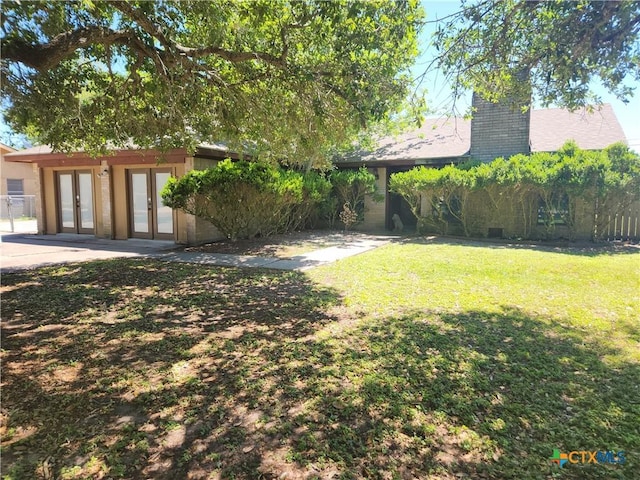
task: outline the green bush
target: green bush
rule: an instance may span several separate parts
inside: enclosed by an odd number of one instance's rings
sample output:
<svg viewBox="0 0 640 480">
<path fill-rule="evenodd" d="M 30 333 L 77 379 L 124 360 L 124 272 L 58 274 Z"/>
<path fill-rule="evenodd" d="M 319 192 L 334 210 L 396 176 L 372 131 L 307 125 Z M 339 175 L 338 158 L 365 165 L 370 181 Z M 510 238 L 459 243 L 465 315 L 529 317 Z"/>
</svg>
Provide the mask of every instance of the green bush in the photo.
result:
<svg viewBox="0 0 640 480">
<path fill-rule="evenodd" d="M 300 230 L 308 228 L 315 228 L 326 213 L 329 204 L 331 205 L 330 197 L 332 186 L 330 182 L 325 175 L 314 171 L 311 171 L 304 174 L 302 178 L 302 195 L 299 203 L 292 205 L 289 215 L 284 217 L 283 231 L 291 231 Z"/>
<path fill-rule="evenodd" d="M 380 196 L 376 194 L 376 179 L 374 175 L 368 171 L 364 166 L 357 170 L 336 170 L 329 175 L 329 180 L 332 186 L 332 196 L 335 199 L 328 204 L 334 209 L 329 212 L 329 220 L 332 227 L 337 217 L 345 210 L 343 205 L 349 204 L 349 227 L 363 220 L 365 211 L 365 201 L 366 195 L 372 195 L 375 200 L 379 200 Z"/>
<path fill-rule="evenodd" d="M 266 236 L 315 226 L 326 206 L 332 187 L 325 175 L 313 171 L 303 174 L 267 163 L 243 161 L 232 161 L 228 159 L 207 170 L 193 170 L 179 178 L 171 178 L 162 192 L 163 202 L 169 207 L 179 209 L 209 221 L 229 239 L 250 238 L 258 235 Z"/>
<path fill-rule="evenodd" d="M 259 235 L 267 236 L 282 230 L 287 223 L 293 207 L 301 203 L 303 196 L 303 176 L 297 172 L 285 170 L 269 164 L 244 161 L 233 162 L 229 158 L 206 170 L 193 170 L 179 178 L 171 178 L 161 193 L 164 204 L 208 220 L 229 239 L 249 238 Z"/>
</svg>

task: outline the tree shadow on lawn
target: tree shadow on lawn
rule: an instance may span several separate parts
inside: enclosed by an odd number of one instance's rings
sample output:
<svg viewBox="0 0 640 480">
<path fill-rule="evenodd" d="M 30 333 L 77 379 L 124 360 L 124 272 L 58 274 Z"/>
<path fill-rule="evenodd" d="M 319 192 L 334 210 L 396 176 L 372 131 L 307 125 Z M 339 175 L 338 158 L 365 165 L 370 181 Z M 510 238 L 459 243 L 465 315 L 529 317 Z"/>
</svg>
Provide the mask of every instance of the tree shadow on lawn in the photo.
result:
<svg viewBox="0 0 640 480">
<path fill-rule="evenodd" d="M 501 315 L 479 311 L 454 314 L 411 313 L 400 318 L 367 321 L 342 336 L 313 343 L 308 358 L 330 358 L 305 379 L 305 410 L 294 419 L 303 435 L 291 439 L 295 458 L 303 464 L 333 464 L 349 478 L 458 478 L 549 478 L 556 472 L 549 459 L 556 448 L 564 452 L 575 450 L 626 450 L 628 463 L 618 466 L 572 465 L 564 471 L 563 478 L 634 478 L 638 469 L 637 453 L 640 446 L 640 406 L 638 402 L 640 371 L 638 364 L 625 364 L 613 369 L 601 362 L 601 356 L 611 352 L 583 343 L 579 331 L 551 331 L 547 322 L 514 309 L 505 309 Z"/>
<path fill-rule="evenodd" d="M 290 342 L 309 335 L 333 319 L 323 311 L 339 301 L 335 292 L 311 284 L 302 273 L 198 267 L 157 261 L 120 259 L 72 265 L 4 275 L 2 288 L 3 348 L 3 472 L 11 472 L 16 478 L 32 478 L 46 469 L 45 460 L 55 462 L 56 471 L 70 475 L 76 463 L 79 477 L 109 472 L 109 476 L 148 478 L 163 461 L 146 454 L 163 448 L 165 435 L 175 440 L 180 425 L 192 424 L 186 416 L 202 388 L 214 398 L 229 391 L 244 395 L 242 388 L 250 387 L 242 376 L 256 342 Z M 217 416 L 214 402 L 206 408 Z M 178 478 L 169 470 L 164 478 Z M 149 469 L 139 470 L 143 462 Z"/>
<path fill-rule="evenodd" d="M 619 466 L 569 465 L 562 470 L 563 478 L 632 478 L 638 469 L 640 368 L 636 364 L 606 365 L 600 357 L 611 352 L 584 342 L 579 331 L 553 329 L 547 321 L 510 308 L 499 314 L 477 311 L 451 314 L 411 311 L 398 318 L 356 318 L 343 306 L 337 293 L 313 284 L 302 274 L 251 270 L 217 269 L 135 260 L 119 260 L 4 276 L 2 312 L 8 329 L 3 345 L 3 407 L 9 431 L 3 435 L 3 471 L 15 478 L 45 478 L 47 468 L 55 478 L 332 478 L 458 478 L 544 478 L 556 473 L 549 459 L 555 447 L 564 452 L 575 450 L 626 450 L 628 463 Z M 56 306 L 59 317 L 47 316 L 43 300 L 70 297 L 67 310 Z M 105 271 L 119 274 L 105 279 Z"/>
</svg>

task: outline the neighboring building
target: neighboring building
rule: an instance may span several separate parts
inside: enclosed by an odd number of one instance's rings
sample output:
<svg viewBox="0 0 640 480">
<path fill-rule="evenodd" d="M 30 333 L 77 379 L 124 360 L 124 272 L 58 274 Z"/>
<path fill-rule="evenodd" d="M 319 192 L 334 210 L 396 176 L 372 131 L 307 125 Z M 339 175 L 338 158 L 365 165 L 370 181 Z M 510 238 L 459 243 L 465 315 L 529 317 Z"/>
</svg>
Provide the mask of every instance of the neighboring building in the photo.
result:
<svg viewBox="0 0 640 480">
<path fill-rule="evenodd" d="M 0 170 L 1 174 L 0 195 L 36 195 L 36 173 L 32 165 L 24 164 L 18 164 L 11 162 L 5 162 L 5 156 L 17 151 L 11 147 L 0 143 Z"/>
<path fill-rule="evenodd" d="M 384 195 L 384 201 L 376 203 L 367 198 L 365 220 L 358 228 L 369 230 L 393 228 L 392 215 L 398 213 L 405 225 L 415 225 L 416 220 L 401 196 L 388 192 L 389 176 L 394 173 L 407 170 L 420 165 L 438 167 L 472 160 L 490 161 L 501 156 L 508 157 L 516 153 L 548 152 L 557 151 L 567 140 L 574 140 L 580 148 L 588 150 L 602 149 L 616 142 L 628 142 L 611 106 L 607 104 L 592 112 L 571 112 L 561 109 L 522 110 L 483 101 L 474 95 L 473 104 L 475 111 L 473 119 L 451 118 L 427 119 L 418 130 L 380 139 L 376 151 L 362 152 L 337 160 L 338 168 L 356 168 L 364 165 L 378 177 L 378 191 Z"/>
<path fill-rule="evenodd" d="M 238 158 L 223 146 L 219 145 L 200 146 L 194 155 L 187 154 L 186 150 L 173 150 L 164 154 L 151 150 L 118 150 L 111 156 L 92 158 L 83 153 L 66 154 L 53 152 L 49 147 L 41 146 L 7 154 L 6 160 L 17 167 L 33 168 L 37 172 L 35 189 L 36 193 L 36 209 L 39 234 L 73 233 L 94 235 L 101 238 L 120 239 L 136 238 L 172 240 L 178 243 L 199 243 L 223 238 L 209 222 L 163 206 L 159 193 L 170 176 L 180 176 L 191 170 L 208 168 L 225 158 Z"/>
<path fill-rule="evenodd" d="M 32 165 L 24 164 L 18 164 L 6 161 L 4 156 L 17 151 L 11 147 L 0 143 L 0 194 L 2 198 L 0 201 L 0 218 L 5 219 L 9 218 L 10 214 L 14 218 L 35 216 L 35 208 L 36 180 L 37 172 Z M 7 204 L 11 201 L 11 207 Z"/>
</svg>

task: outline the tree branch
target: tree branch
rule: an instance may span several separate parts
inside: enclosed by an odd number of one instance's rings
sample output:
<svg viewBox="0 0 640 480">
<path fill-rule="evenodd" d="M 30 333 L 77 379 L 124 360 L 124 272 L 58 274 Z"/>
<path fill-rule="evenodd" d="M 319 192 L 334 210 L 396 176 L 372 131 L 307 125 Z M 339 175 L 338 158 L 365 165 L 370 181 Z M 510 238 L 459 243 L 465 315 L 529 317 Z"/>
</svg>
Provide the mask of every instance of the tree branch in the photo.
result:
<svg viewBox="0 0 640 480">
<path fill-rule="evenodd" d="M 131 6 L 128 2 L 118 1 L 108 1 L 109 4 L 119 11 L 132 19 L 147 33 L 154 38 L 161 42 L 160 43 L 166 47 L 170 47 L 172 44 L 164 34 L 160 27 L 156 25 L 143 14 Z"/>
<path fill-rule="evenodd" d="M 115 2 L 115 6 L 124 13 L 131 16 L 146 33 L 157 39 L 165 50 L 146 44 L 135 32 L 128 30 L 114 30 L 101 26 L 91 26 L 58 34 L 47 43 L 34 44 L 22 38 L 8 38 L 3 41 L 2 55 L 5 60 L 20 62 L 40 72 L 53 68 L 79 50 L 84 49 L 92 45 L 104 45 L 119 44 L 131 47 L 136 52 L 153 60 L 159 72 L 166 73 L 166 66 L 177 62 L 181 63 L 186 59 L 192 63 L 199 58 L 214 55 L 233 63 L 238 63 L 256 60 L 278 67 L 286 66 L 287 44 L 283 43 L 283 50 L 279 57 L 265 52 L 241 51 L 232 51 L 216 46 L 211 46 L 192 48 L 175 43 L 165 36 L 162 31 L 142 15 L 123 2 Z M 285 37 L 285 27 L 281 32 L 281 36 Z"/>
<path fill-rule="evenodd" d="M 51 69 L 67 58 L 73 55 L 75 51 L 96 44 L 109 45 L 114 43 L 128 45 L 140 53 L 153 58 L 157 53 L 153 48 L 146 45 L 131 32 L 123 30 L 113 30 L 100 26 L 91 26 L 68 32 L 61 33 L 45 44 L 34 44 L 22 38 L 10 38 L 5 40 L 3 44 L 3 59 L 20 62 L 39 71 Z"/>
<path fill-rule="evenodd" d="M 156 39 L 166 48 L 172 53 L 174 52 L 183 57 L 187 57 L 191 59 L 199 58 L 210 55 L 215 55 L 223 59 L 234 63 L 238 63 L 253 60 L 260 60 L 276 66 L 284 66 L 284 62 L 287 52 L 286 44 L 283 37 L 283 52 L 279 57 L 263 52 L 240 52 L 227 50 L 216 46 L 199 47 L 193 48 L 181 45 L 171 40 L 163 33 L 161 29 L 157 26 L 144 15 L 129 4 L 125 2 L 114 1 L 110 3 L 124 14 L 133 19 L 143 30 Z M 284 38 L 284 28 L 280 33 Z"/>
</svg>

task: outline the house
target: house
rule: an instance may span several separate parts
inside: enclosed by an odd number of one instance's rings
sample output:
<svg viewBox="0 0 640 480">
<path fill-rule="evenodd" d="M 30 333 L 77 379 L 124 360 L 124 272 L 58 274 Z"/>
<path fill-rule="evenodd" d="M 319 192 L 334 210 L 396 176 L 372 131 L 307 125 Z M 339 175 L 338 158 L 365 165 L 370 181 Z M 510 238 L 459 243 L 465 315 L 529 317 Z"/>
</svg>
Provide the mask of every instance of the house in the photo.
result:
<svg viewBox="0 0 640 480">
<path fill-rule="evenodd" d="M 27 216 L 35 216 L 34 202 L 36 193 L 36 174 L 32 165 L 26 164 L 21 164 L 5 161 L 5 156 L 17 151 L 15 149 L 0 142 L 0 173 L 1 177 L 0 186 L 0 195 L 2 195 L 3 200 L 0 205 L 1 213 L 1 218 L 7 218 L 8 214 L 6 202 L 6 197 L 11 197 L 13 213 L 14 217 Z"/>
<path fill-rule="evenodd" d="M 563 109 L 530 109 L 526 111 L 503 104 L 488 103 L 475 94 L 472 103 L 475 112 L 472 120 L 455 117 L 427 119 L 419 129 L 401 134 L 380 139 L 374 151 L 362 151 L 335 161 L 339 168 L 367 167 L 377 178 L 379 192 L 385 196 L 381 203 L 367 199 L 365 221 L 358 227 L 364 230 L 393 229 L 392 215 L 399 214 L 405 225 L 416 225 L 416 220 L 405 201 L 399 195 L 388 192 L 389 175 L 422 165 L 436 167 L 461 163 L 471 160 L 490 161 L 498 157 L 508 157 L 517 153 L 550 152 L 557 151 L 567 140 L 574 140 L 582 150 L 602 149 L 616 142 L 628 142 L 611 106 L 606 104 L 593 111 L 570 112 Z"/>
<path fill-rule="evenodd" d="M 209 168 L 224 158 L 239 158 L 223 145 L 201 145 L 192 156 L 182 148 L 163 153 L 153 150 L 127 149 L 115 151 L 112 155 L 96 158 L 80 152 L 69 155 L 52 151 L 49 147 L 41 146 L 6 154 L 5 160 L 15 166 L 34 172 L 35 207 L 39 234 L 69 233 L 94 235 L 101 238 L 120 239 L 137 238 L 169 240 L 179 243 L 195 244 L 219 239 L 223 237 L 208 221 L 163 206 L 159 193 L 170 176 L 180 176 L 189 171 Z M 581 149 L 600 149 L 619 141 L 625 142 L 625 136 L 610 105 L 604 105 L 597 111 L 573 113 L 560 109 L 530 110 L 524 111 L 502 104 L 492 104 L 474 96 L 475 115 L 472 121 L 459 118 L 427 119 L 419 130 L 381 139 L 375 151 L 358 153 L 335 161 L 339 168 L 367 167 L 376 175 L 379 192 L 385 195 L 383 202 L 374 202 L 367 197 L 365 221 L 359 227 L 365 230 L 393 229 L 392 216 L 397 213 L 405 225 L 415 225 L 416 220 L 401 196 L 388 192 L 388 182 L 391 174 L 422 165 L 437 167 L 474 159 L 490 161 L 499 156 L 509 156 L 514 154 L 557 150 L 569 139 L 575 140 Z"/>
<path fill-rule="evenodd" d="M 5 158 L 10 165 L 35 170 L 35 207 L 39 234 L 55 234 L 59 233 L 86 234 L 109 239 L 121 239 L 136 238 L 166 240 L 192 244 L 219 239 L 223 237 L 209 222 L 167 207 L 161 203 L 160 192 L 170 176 L 180 176 L 193 169 L 205 169 L 215 165 L 219 160 L 239 157 L 222 145 L 201 145 L 192 156 L 183 149 L 175 149 L 164 153 L 154 150 L 127 149 L 114 151 L 112 155 L 95 158 L 81 152 L 71 154 L 59 153 L 46 146 L 39 146 L 7 154 Z"/>
</svg>

